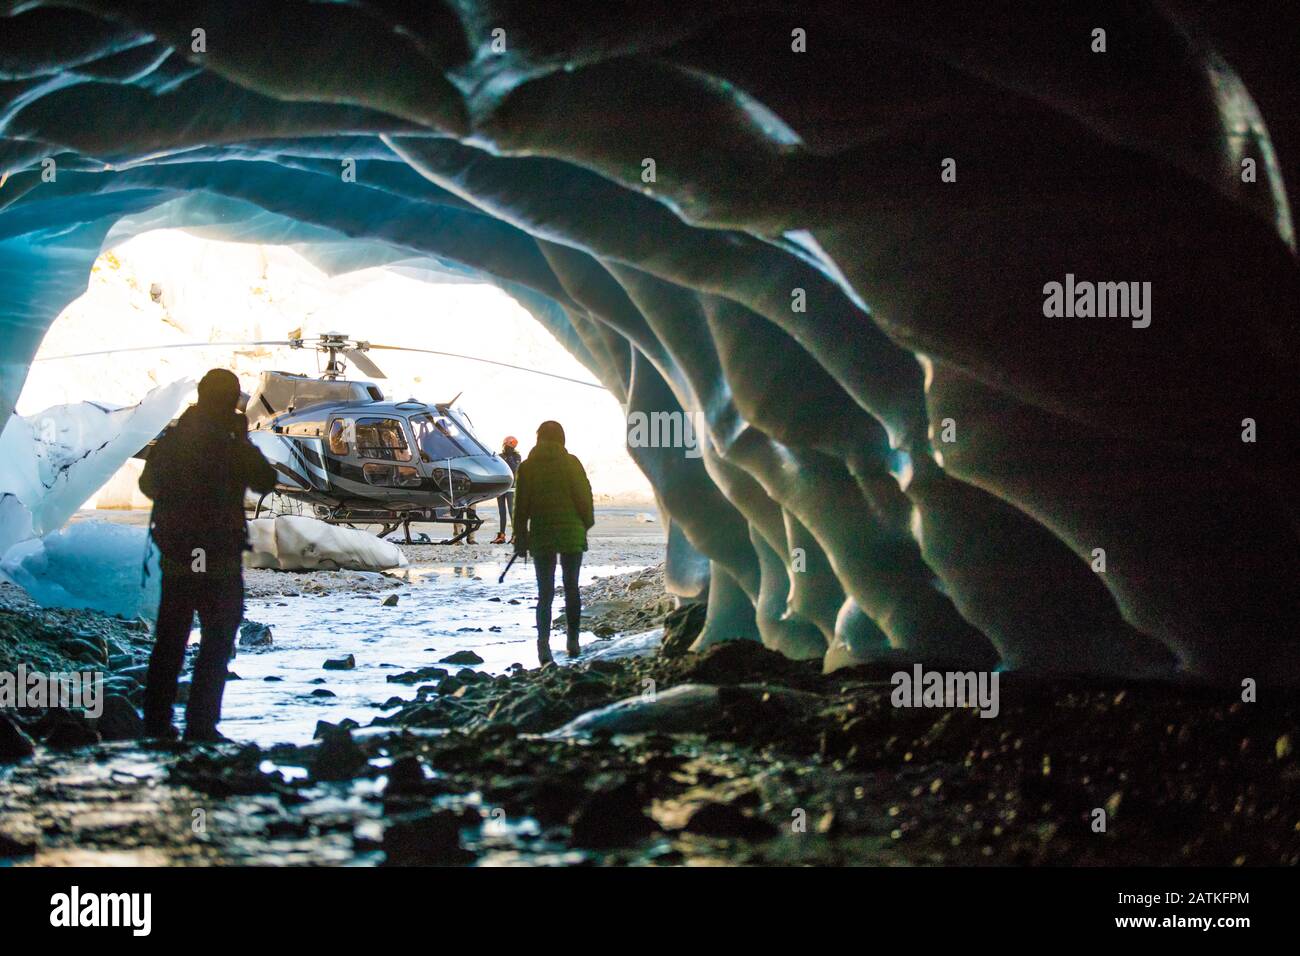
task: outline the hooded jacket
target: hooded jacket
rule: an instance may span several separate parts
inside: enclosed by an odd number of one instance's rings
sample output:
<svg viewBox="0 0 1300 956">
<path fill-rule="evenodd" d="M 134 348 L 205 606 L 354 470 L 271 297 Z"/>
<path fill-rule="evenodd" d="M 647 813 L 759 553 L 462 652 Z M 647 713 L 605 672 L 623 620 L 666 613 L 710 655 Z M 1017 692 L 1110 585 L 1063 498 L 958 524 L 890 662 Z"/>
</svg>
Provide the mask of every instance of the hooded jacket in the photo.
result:
<svg viewBox="0 0 1300 956">
<path fill-rule="evenodd" d="M 194 568 L 196 548 L 202 550 L 204 572 L 215 575 L 240 573 L 243 551 L 249 547 L 244 510 L 244 493 L 249 488 L 260 493 L 274 490 L 276 471 L 247 438 L 247 418 L 239 412 L 215 412 L 197 405 L 189 408 L 152 448 L 139 482 L 140 490 L 154 501 L 150 527 L 154 540 L 162 553 L 164 570 L 175 572 Z"/>
<path fill-rule="evenodd" d="M 516 496 L 513 520 L 520 549 L 533 553 L 574 553 L 587 551 L 586 531 L 594 525 L 594 507 L 591 487 L 581 462 L 557 441 L 539 441 L 519 467 L 516 478 Z"/>
</svg>

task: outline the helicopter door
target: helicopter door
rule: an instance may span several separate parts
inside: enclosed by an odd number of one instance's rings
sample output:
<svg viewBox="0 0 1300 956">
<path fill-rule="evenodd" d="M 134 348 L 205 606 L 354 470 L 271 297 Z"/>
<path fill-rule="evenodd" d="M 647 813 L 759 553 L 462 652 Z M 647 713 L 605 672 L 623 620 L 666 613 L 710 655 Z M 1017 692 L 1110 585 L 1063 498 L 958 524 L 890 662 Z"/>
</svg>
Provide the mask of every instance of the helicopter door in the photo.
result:
<svg viewBox="0 0 1300 956">
<path fill-rule="evenodd" d="M 369 417 L 356 419 L 354 452 L 362 462 L 362 472 L 366 483 L 382 487 L 405 488 L 418 487 L 421 482 L 419 470 L 412 464 L 411 446 L 402 419 Z"/>
</svg>

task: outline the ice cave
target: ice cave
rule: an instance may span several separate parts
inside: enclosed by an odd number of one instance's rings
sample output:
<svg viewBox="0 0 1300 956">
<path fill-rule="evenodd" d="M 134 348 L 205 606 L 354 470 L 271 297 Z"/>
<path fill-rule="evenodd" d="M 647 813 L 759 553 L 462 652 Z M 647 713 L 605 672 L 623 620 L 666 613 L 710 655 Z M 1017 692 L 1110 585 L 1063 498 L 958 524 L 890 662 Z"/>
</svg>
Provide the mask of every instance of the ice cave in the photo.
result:
<svg viewBox="0 0 1300 956">
<path fill-rule="evenodd" d="M 895 929 L 955 927 L 965 949 L 1045 916 L 1037 941 L 1135 914 L 1207 928 L 1287 904 L 1286 892 L 1241 898 L 1258 872 L 1299 866 L 1300 512 L 1296 505 L 1300 273 L 1290 196 L 1300 175 L 1299 5 L 1235 0 L 1004 0 L 966 5 L 930 0 L 605 0 L 0 0 L 0 862 L 12 924 L 93 925 L 128 882 L 134 932 L 254 936 L 246 911 L 273 912 L 278 933 L 396 930 L 493 932 L 497 916 L 544 932 L 605 913 L 673 939 L 674 925 L 611 868 L 798 866 L 799 888 L 762 874 L 769 898 L 838 898 L 847 883 L 813 886 L 821 867 L 879 866 L 855 887 Z M 435 884 L 382 870 L 416 865 L 543 866 L 600 874 L 596 894 L 554 882 L 501 896 L 471 878 Z M 1206 867 L 1166 883 L 1216 891 L 1210 903 L 1137 893 L 1122 866 Z M 781 925 L 777 913 L 716 922 L 736 949 L 741 928 Z M 263 903 L 204 919 L 206 899 Z M 70 867 L 138 867 L 128 881 Z M 311 866 L 288 881 L 255 868 Z"/>
<path fill-rule="evenodd" d="M 825 667 L 910 661 L 1086 675 L 1300 682 L 1294 619 L 1300 603 L 1300 512 L 1295 508 L 1300 284 L 1287 183 L 1296 183 L 1300 127 L 1285 44 L 1300 15 L 1249 17 L 1228 3 L 993 4 L 960 18 L 919 0 L 862 5 L 778 4 L 610 3 L 579 19 L 524 2 L 150 3 L 143 0 L 9 0 L 0 4 L 0 383 L 8 419 L 48 325 L 83 290 L 96 255 L 134 235 L 165 226 L 220 240 L 287 244 L 332 275 L 375 266 L 481 277 L 513 296 L 634 415 L 677 414 L 700 427 L 698 454 L 640 443 L 630 450 L 667 517 L 669 590 L 684 602 L 707 602 L 707 623 L 695 647 L 747 639 Z M 1100 311 L 1045 312 L 1045 287 L 1068 280 L 1149 288 L 1147 325 Z"/>
</svg>

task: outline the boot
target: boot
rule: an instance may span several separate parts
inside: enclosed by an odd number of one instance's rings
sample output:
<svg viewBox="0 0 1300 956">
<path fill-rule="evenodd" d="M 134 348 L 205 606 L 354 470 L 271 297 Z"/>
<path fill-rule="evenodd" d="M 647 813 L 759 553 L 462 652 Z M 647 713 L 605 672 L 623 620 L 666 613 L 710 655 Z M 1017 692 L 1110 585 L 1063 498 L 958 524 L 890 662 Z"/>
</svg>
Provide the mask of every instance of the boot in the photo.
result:
<svg viewBox="0 0 1300 956">
<path fill-rule="evenodd" d="M 538 638 L 538 648 L 539 666 L 543 666 L 553 663 L 553 656 L 549 646 L 549 638 Z"/>
<path fill-rule="evenodd" d="M 570 658 L 575 658 L 581 656 L 581 647 L 579 641 L 579 637 L 576 631 L 568 632 L 566 648 L 567 653 Z"/>
</svg>

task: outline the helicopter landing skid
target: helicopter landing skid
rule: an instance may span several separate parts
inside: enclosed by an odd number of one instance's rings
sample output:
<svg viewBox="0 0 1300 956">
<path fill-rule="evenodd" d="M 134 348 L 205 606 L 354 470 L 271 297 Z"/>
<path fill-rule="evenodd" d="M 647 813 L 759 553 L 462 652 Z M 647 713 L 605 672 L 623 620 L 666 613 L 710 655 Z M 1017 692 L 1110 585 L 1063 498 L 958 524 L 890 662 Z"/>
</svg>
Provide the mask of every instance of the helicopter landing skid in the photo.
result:
<svg viewBox="0 0 1300 956">
<path fill-rule="evenodd" d="M 411 523 L 434 524 L 448 524 L 456 526 L 457 532 L 454 536 L 437 541 L 430 541 L 426 538 L 425 542 L 443 545 L 458 543 L 475 533 L 484 523 L 484 519 L 477 516 L 440 516 L 421 512 L 413 514 L 398 512 L 367 512 L 341 508 L 325 513 L 318 513 L 319 517 L 329 523 L 342 525 L 359 530 L 358 525 L 379 525 L 378 537 L 385 538 L 401 527 L 404 534 L 404 543 L 410 545 L 421 543 L 411 538 Z"/>
<path fill-rule="evenodd" d="M 471 519 L 439 519 L 439 523 L 452 523 L 458 526 L 463 526 L 463 530 L 450 539 L 445 539 L 438 544 L 446 545 L 459 543 L 464 539 L 473 534 L 483 525 L 485 519 L 479 518 Z M 409 536 L 409 524 L 407 530 L 407 543 L 411 543 Z"/>
</svg>

